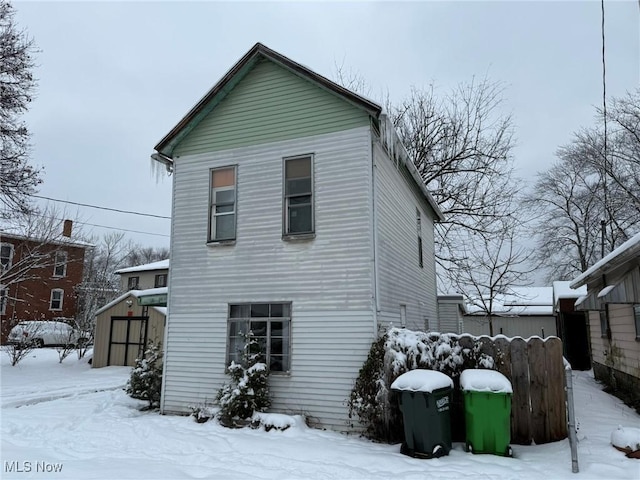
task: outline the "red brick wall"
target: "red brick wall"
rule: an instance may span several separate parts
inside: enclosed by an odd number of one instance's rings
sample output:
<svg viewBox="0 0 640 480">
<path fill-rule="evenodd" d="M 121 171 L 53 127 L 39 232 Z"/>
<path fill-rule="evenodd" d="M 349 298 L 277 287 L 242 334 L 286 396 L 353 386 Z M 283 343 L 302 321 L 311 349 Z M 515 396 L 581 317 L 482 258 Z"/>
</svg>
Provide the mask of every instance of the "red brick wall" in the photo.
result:
<svg viewBox="0 0 640 480">
<path fill-rule="evenodd" d="M 55 317 L 75 317 L 77 305 L 74 288 L 82 282 L 85 248 L 68 245 L 53 245 L 41 247 L 42 251 L 54 255 L 57 250 L 67 251 L 67 265 L 65 277 L 55 277 L 53 264 L 47 267 L 30 270 L 29 275 L 35 277 L 9 286 L 9 291 L 5 314 L 0 316 L 1 326 L 1 343 L 5 343 L 8 333 L 14 324 L 21 320 L 40 319 L 51 319 Z M 14 244 L 13 264 L 15 265 L 24 253 L 35 245 L 33 242 L 3 237 L 1 242 Z M 64 290 L 62 310 L 50 310 L 51 289 L 60 289 Z"/>
</svg>

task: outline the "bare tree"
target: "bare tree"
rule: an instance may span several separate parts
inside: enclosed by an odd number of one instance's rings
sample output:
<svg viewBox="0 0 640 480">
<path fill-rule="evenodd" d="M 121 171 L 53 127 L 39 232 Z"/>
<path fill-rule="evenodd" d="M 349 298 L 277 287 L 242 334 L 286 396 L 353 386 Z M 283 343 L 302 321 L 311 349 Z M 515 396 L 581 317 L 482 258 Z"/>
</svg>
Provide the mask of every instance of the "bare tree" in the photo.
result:
<svg viewBox="0 0 640 480">
<path fill-rule="evenodd" d="M 533 231 L 537 241 L 537 258 L 545 267 L 548 279 L 571 279 L 588 268 L 601 258 L 603 249 L 608 253 L 632 236 L 640 227 L 640 113 L 639 95 L 637 91 L 621 100 L 614 100 L 610 120 L 614 124 L 607 138 L 607 148 L 604 147 L 604 130 L 599 127 L 584 129 L 576 134 L 570 143 L 558 149 L 558 162 L 545 172 L 540 174 L 533 190 L 526 198 L 525 204 L 532 208 L 533 216 L 537 218 L 533 223 Z"/>
<path fill-rule="evenodd" d="M 32 72 L 34 65 L 33 55 L 35 49 L 33 40 L 23 31 L 19 29 L 15 22 L 15 12 L 9 1 L 1 0 L 0 7 L 0 177 L 0 218 L 12 217 L 17 213 L 27 213 L 31 208 L 29 197 L 41 182 L 41 169 L 29 165 L 29 131 L 20 117 L 25 113 L 32 98 L 36 85 Z"/>
<path fill-rule="evenodd" d="M 141 265 L 167 259 L 169 256 L 169 252 L 168 248 L 163 248 L 145 247 L 138 245 L 132 245 L 124 260 L 125 266 L 134 266 Z"/>
<path fill-rule="evenodd" d="M 457 262 L 457 272 L 453 280 L 455 288 L 465 296 L 468 302 L 484 313 L 490 328 L 490 335 L 494 336 L 493 318 L 496 313 L 498 299 L 507 295 L 516 295 L 514 287 L 530 285 L 529 276 L 536 268 L 532 258 L 532 252 L 519 244 L 519 231 L 521 227 L 515 219 L 504 218 L 495 220 L 502 227 L 495 234 L 477 241 L 470 237 L 461 247 L 460 257 Z"/>
<path fill-rule="evenodd" d="M 501 112 L 503 86 L 486 80 L 474 82 L 460 86 L 448 95 L 438 98 L 433 87 L 427 90 L 414 89 L 409 97 L 391 112 L 396 127 L 423 180 L 443 212 L 446 220 L 436 226 L 436 253 L 441 283 L 454 287 L 459 268 L 466 268 L 465 252 L 469 239 L 490 249 L 493 236 L 502 233 L 503 225 L 501 220 L 516 216 L 516 183 L 513 177 L 513 163 L 511 152 L 513 146 L 511 117 Z"/>
</svg>

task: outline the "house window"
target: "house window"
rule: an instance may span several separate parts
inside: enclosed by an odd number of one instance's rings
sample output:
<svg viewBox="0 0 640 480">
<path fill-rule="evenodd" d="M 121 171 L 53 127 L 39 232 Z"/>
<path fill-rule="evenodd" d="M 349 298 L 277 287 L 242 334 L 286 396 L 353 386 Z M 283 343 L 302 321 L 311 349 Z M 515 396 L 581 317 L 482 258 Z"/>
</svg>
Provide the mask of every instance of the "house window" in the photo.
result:
<svg viewBox="0 0 640 480">
<path fill-rule="evenodd" d="M 167 285 L 167 274 L 156 274 L 155 277 L 154 287 L 157 288 L 162 287 L 166 287 Z"/>
<path fill-rule="evenodd" d="M 0 315 L 5 315 L 6 313 L 6 309 L 8 298 L 8 289 L 4 286 L 0 286 Z"/>
<path fill-rule="evenodd" d="M 137 276 L 133 276 L 128 278 L 128 284 L 127 286 L 128 290 L 137 289 L 139 288 L 139 277 Z"/>
<path fill-rule="evenodd" d="M 214 169 L 211 170 L 210 210 L 209 219 L 209 232 L 208 241 L 212 242 L 228 240 L 234 240 L 236 237 L 236 166 Z"/>
<path fill-rule="evenodd" d="M 634 308 L 634 318 L 635 326 L 636 340 L 640 340 L 640 305 L 634 305 L 633 310 Z"/>
<path fill-rule="evenodd" d="M 312 161 L 312 156 L 299 157 L 284 159 L 284 235 L 290 235 L 314 233 L 313 194 Z"/>
<path fill-rule="evenodd" d="M 601 337 L 606 338 L 611 338 L 611 334 L 609 322 L 608 312 L 607 305 L 605 305 L 603 310 L 599 310 L 600 319 Z"/>
<path fill-rule="evenodd" d="M 290 370 L 290 340 L 291 318 L 291 303 L 245 303 L 245 304 L 229 304 L 228 353 L 227 357 L 228 365 L 232 360 L 240 364 L 246 341 L 246 334 L 251 331 L 255 340 L 258 342 L 262 356 L 261 360 L 267 364 L 271 372 L 286 372 Z"/>
<path fill-rule="evenodd" d="M 60 289 L 51 289 L 50 306 L 50 310 L 62 310 L 63 302 L 64 290 Z"/>
<path fill-rule="evenodd" d="M 10 267 L 11 269 L 14 250 L 13 244 L 7 243 L 2 243 L 0 246 L 0 266 L 2 271 L 7 271 Z"/>
<path fill-rule="evenodd" d="M 66 275 L 67 261 L 68 255 L 67 257 L 67 252 L 63 251 L 58 251 L 55 253 L 54 270 L 54 277 L 63 277 Z"/>
<path fill-rule="evenodd" d="M 418 247 L 418 253 L 419 267 L 423 269 L 423 246 L 422 239 L 421 220 L 421 216 L 420 211 L 417 207 L 416 210 L 417 229 Z"/>
</svg>

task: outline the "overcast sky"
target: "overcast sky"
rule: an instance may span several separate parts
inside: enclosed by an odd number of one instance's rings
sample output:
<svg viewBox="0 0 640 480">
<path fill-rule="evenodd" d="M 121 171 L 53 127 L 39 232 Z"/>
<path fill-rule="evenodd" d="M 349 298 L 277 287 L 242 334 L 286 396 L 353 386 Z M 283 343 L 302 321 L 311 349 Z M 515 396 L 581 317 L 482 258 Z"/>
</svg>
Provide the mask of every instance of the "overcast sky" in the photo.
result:
<svg viewBox="0 0 640 480">
<path fill-rule="evenodd" d="M 479 76 L 505 83 L 503 112 L 513 114 L 517 144 L 514 154 L 519 176 L 531 184 L 536 174 L 552 164 L 556 147 L 569 141 L 573 132 L 594 122 L 594 107 L 602 103 L 601 26 L 600 2 L 484 2 L 423 2 L 277 2 L 103 2 L 15 2 L 18 23 L 33 37 L 38 46 L 37 61 L 38 93 L 26 118 L 32 132 L 33 163 L 46 168 L 41 195 L 63 200 L 169 216 L 171 205 L 171 180 L 157 182 L 150 172 L 150 156 L 155 145 L 249 48 L 258 41 L 327 77 L 335 78 L 337 64 L 365 79 L 374 98 L 388 94 L 394 103 L 407 96 L 412 86 L 421 87 L 434 83 L 443 94 L 450 88 Z M 640 71 L 639 1 L 613 2 L 606 0 L 606 32 L 607 93 L 614 97 L 638 86 Z M 89 223 L 164 235 L 129 234 L 134 241 L 147 245 L 169 246 L 170 221 L 111 213 L 100 210 L 67 206 L 69 213 Z M 111 230 L 87 226 L 100 235 Z"/>
</svg>

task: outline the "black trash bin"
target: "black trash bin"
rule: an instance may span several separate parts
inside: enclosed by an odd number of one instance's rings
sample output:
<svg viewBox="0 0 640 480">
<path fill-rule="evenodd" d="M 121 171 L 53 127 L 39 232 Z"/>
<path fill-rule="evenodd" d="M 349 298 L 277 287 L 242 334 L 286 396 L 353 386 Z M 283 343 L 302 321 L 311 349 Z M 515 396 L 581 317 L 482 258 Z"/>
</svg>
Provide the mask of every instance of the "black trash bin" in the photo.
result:
<svg viewBox="0 0 640 480">
<path fill-rule="evenodd" d="M 448 454 L 451 449 L 451 433 L 450 412 L 451 396 L 453 388 L 453 382 L 451 378 L 441 372 L 430 370 L 413 370 L 398 377 L 391 385 L 391 389 L 399 393 L 399 405 L 403 415 L 405 437 L 405 441 L 402 445 L 401 452 L 413 457 L 426 458 L 440 457 Z"/>
</svg>

